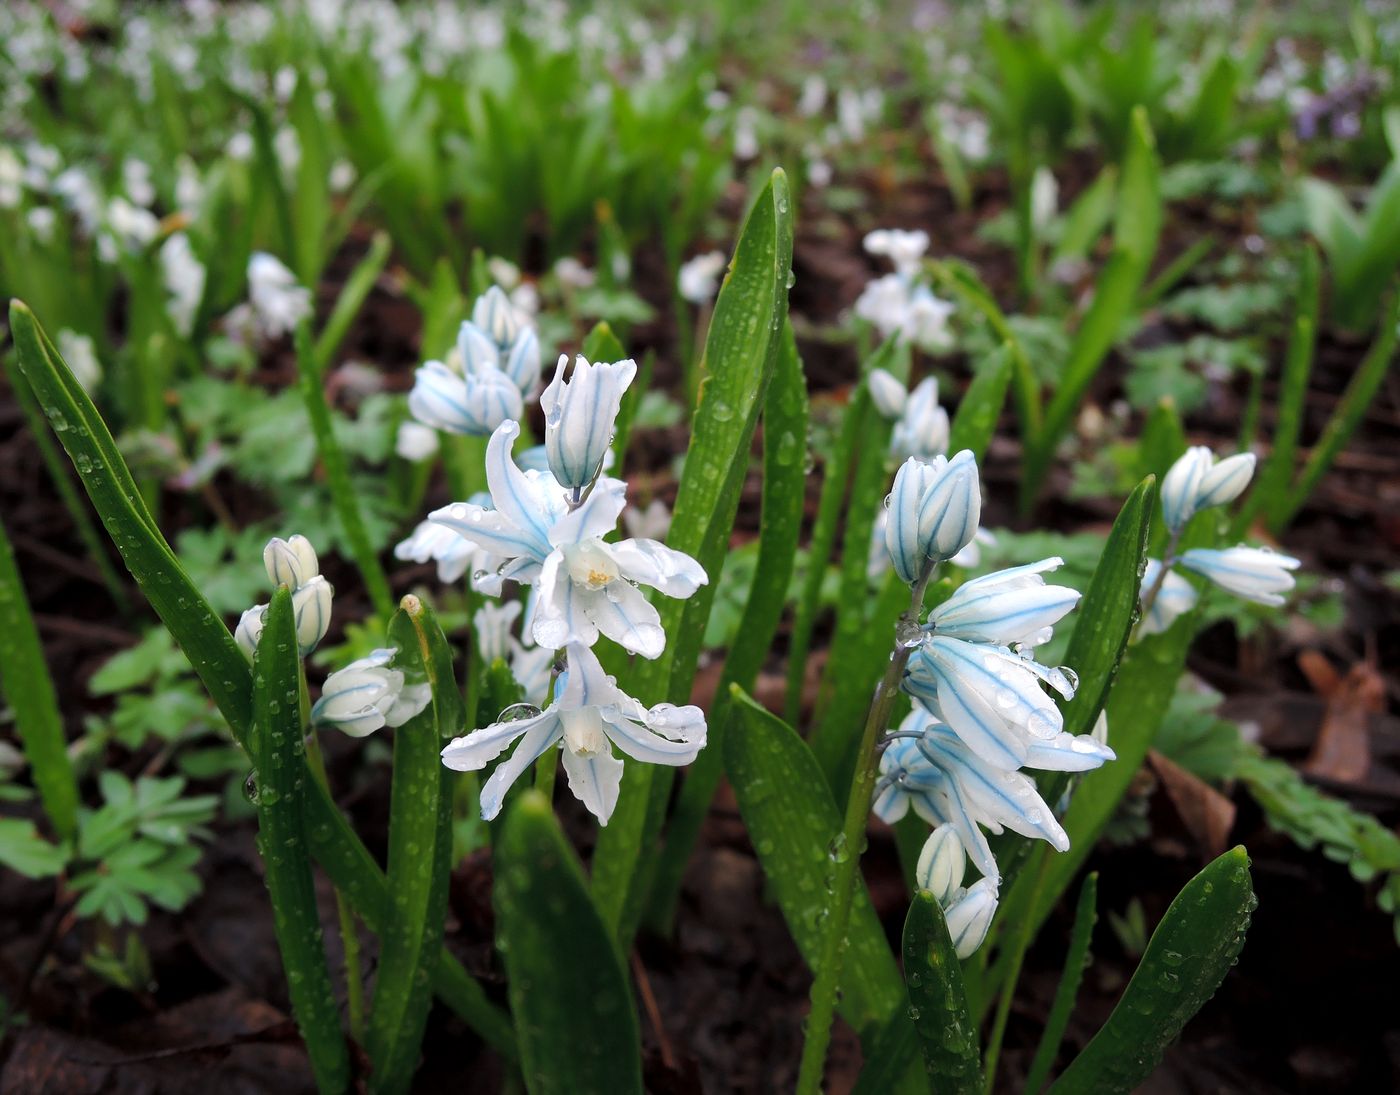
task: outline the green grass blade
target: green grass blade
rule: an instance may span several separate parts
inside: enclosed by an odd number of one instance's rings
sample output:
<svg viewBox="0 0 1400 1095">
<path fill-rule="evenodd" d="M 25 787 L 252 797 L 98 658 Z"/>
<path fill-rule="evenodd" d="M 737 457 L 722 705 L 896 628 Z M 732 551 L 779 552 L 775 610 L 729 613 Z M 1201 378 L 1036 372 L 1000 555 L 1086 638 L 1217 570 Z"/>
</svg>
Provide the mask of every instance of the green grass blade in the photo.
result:
<svg viewBox="0 0 1400 1095">
<path fill-rule="evenodd" d="M 1050 1089 L 1053 1095 L 1097 1095 L 1131 1091 L 1150 1075 L 1164 1052 L 1185 1025 L 1214 994 L 1240 952 L 1256 901 L 1249 876 L 1249 857 L 1239 845 L 1213 861 L 1181 890 L 1152 936 L 1144 956 L 1108 1021 Z"/>
<path fill-rule="evenodd" d="M 1291 493 L 1270 517 L 1270 529 L 1277 535 L 1290 524 L 1361 423 L 1395 358 L 1397 336 L 1400 332 L 1400 290 L 1392 293 L 1371 348 L 1349 382 L 1337 406 L 1310 454 Z"/>
<path fill-rule="evenodd" d="M 189 660 L 226 720 L 236 741 L 251 754 L 252 682 L 249 664 L 223 622 L 189 578 L 155 524 L 100 415 L 22 301 L 11 304 L 11 328 L 19 354 L 20 367 L 74 465 L 94 507 L 132 575 Z M 325 791 L 313 780 L 305 790 L 309 841 L 314 853 L 340 891 L 348 896 L 371 930 L 380 931 L 389 920 L 389 892 L 382 872 Z M 453 957 L 443 951 L 434 974 L 434 988 L 445 1001 L 504 1056 L 514 1056 L 514 1040 L 508 1019 Z"/>
<path fill-rule="evenodd" d="M 977 371 L 959 404 L 951 423 L 948 453 L 956 453 L 964 449 L 971 450 L 980 465 L 993 438 L 1015 369 L 1015 347 L 1005 342 L 1001 348 L 990 355 Z"/>
<path fill-rule="evenodd" d="M 1024 348 L 992 294 L 971 267 L 963 263 L 946 261 L 932 264 L 934 276 L 941 287 L 984 317 L 998 338 L 1010 348 L 1013 365 L 1011 388 L 1017 410 L 1023 442 L 1028 446 L 1041 431 L 1043 414 L 1039 385 Z"/>
<path fill-rule="evenodd" d="M 726 736 L 726 765 L 742 815 L 768 881 L 799 950 L 810 967 L 820 954 L 828 878 L 832 872 L 831 845 L 842 826 L 841 814 L 812 753 L 792 729 L 737 688 L 732 692 L 737 731 Z M 905 1007 L 904 992 L 896 964 L 863 884 L 858 881 L 850 924 L 841 986 L 840 1013 L 862 1034 L 880 1026 Z"/>
<path fill-rule="evenodd" d="M 394 603 L 388 580 L 369 539 L 349 472 L 345 455 L 335 436 L 329 407 L 308 326 L 304 323 L 295 334 L 299 384 L 320 460 L 324 468 L 329 492 L 357 567 L 365 584 L 376 613 L 386 621 L 394 613 Z"/>
<path fill-rule="evenodd" d="M 823 469 L 820 494 L 807 550 L 806 570 L 796 606 L 789 644 L 788 669 L 784 717 L 791 726 L 798 723 L 812 632 L 820 606 L 820 594 L 834 546 L 843 505 L 849 484 L 850 472 L 861 423 L 858 400 L 852 400 L 846 405 L 832 456 Z"/>
<path fill-rule="evenodd" d="M 1125 155 L 1114 236 L 1114 251 L 1096 283 L 1094 298 L 1074 337 L 1057 387 L 1045 412 L 1044 420 L 1027 452 L 1023 472 L 1022 509 L 1028 511 L 1050 468 L 1058 442 L 1077 414 L 1082 399 L 1133 312 L 1135 302 L 1156 251 L 1161 225 L 1160 167 L 1144 110 L 1135 107 L 1129 145 Z"/>
<path fill-rule="evenodd" d="M 460 732 L 464 719 L 461 696 L 453 671 L 452 652 L 431 610 L 416 597 L 408 595 L 389 625 L 389 641 L 398 650 L 394 666 L 404 672 L 406 686 L 427 681 L 434 698 L 423 712 L 394 731 L 387 881 L 394 913 L 380 933 L 380 961 L 365 1045 L 374 1064 L 370 1087 L 373 1092 L 396 1093 L 410 1090 L 431 1001 L 430 976 L 441 949 L 446 910 L 451 847 L 451 775 L 440 760 L 442 741 Z"/>
<path fill-rule="evenodd" d="M 651 896 L 654 925 L 664 929 L 671 923 L 683 873 L 723 771 L 724 739 L 730 720 L 730 683 L 750 691 L 778 628 L 792 576 L 805 499 L 808 405 L 806 382 L 791 325 L 785 327 L 782 349 L 763 407 L 763 480 L 758 557 L 747 603 L 725 658 L 725 667 L 710 710 L 707 746 L 692 765 L 684 781 L 657 868 Z"/>
<path fill-rule="evenodd" d="M 391 240 L 384 232 L 376 232 L 368 251 L 347 278 L 332 310 L 315 342 L 313 356 L 316 374 L 323 375 L 373 288 L 389 257 Z"/>
<path fill-rule="evenodd" d="M 1139 614 L 1138 596 L 1157 495 L 1155 479 L 1150 477 L 1139 484 L 1120 511 L 1078 610 L 1065 661 L 1080 674 L 1075 698 L 1063 706 L 1065 732 L 1089 733 L 1103 707 L 1127 687 L 1130 693 L 1143 685 L 1138 676 L 1128 673 L 1135 656 L 1147 657 L 1160 649 L 1157 635 L 1130 649 L 1127 644 Z M 1178 651 L 1174 645 L 1161 668 L 1162 678 L 1155 677 L 1155 658 L 1136 672 L 1151 679 L 1152 696 L 1164 695 L 1161 710 L 1139 710 L 1135 699 L 1126 700 L 1132 716 L 1124 716 L 1128 724 L 1120 727 L 1110 710 L 1110 741 L 1118 759 L 1082 777 L 1064 821 L 1073 846 L 1063 854 L 1019 838 L 998 838 L 993 844 L 1003 871 L 1003 892 L 1012 894 L 1005 907 L 1021 909 L 1015 902 L 1033 900 L 1041 912 L 1024 938 L 1029 942 L 1043 917 L 1069 883 L 1143 759 L 1180 670 L 1170 673 L 1178 653 L 1183 664 L 1188 637 Z M 1039 780 L 1042 797 L 1052 804 L 1060 799 L 1070 780 L 1065 773 L 1049 773 Z M 1028 858 L 1049 858 L 1050 866 L 1021 875 Z M 993 925 L 994 934 L 1018 918 L 1009 913 Z M 1042 878 L 1041 884 L 1032 888 L 1032 877 Z"/>
<path fill-rule="evenodd" d="M 1086 876 L 1081 890 L 1075 918 L 1060 980 L 1024 1086 L 1025 1091 L 1033 1093 L 1042 1089 L 1055 1062 L 1085 972 L 1092 959 L 1089 950 L 1093 929 L 1097 920 L 1097 871 Z"/>
<path fill-rule="evenodd" d="M 1320 305 L 1320 261 L 1315 246 L 1305 247 L 1301 268 L 1295 315 L 1279 384 L 1276 423 L 1269 454 L 1258 474 L 1258 479 L 1246 505 L 1241 509 L 1234 526 L 1237 536 L 1245 533 L 1255 515 L 1262 511 L 1270 515 L 1280 512 L 1286 503 L 1288 490 L 1294 477 L 1296 456 L 1306 405 L 1307 390 L 1315 352 Z"/>
<path fill-rule="evenodd" d="M 961 969 L 937 899 L 928 891 L 920 891 L 912 900 L 903 931 L 904 971 L 909 1014 L 919 1038 L 930 1090 L 943 1095 L 979 1095 L 982 1085 L 977 1025 L 971 1019 Z"/>
<path fill-rule="evenodd" d="M 716 302 L 701 366 L 701 383 L 684 470 L 679 486 L 668 545 L 696 557 L 712 580 L 687 601 L 663 598 L 657 607 L 669 641 L 666 652 L 652 663 L 636 664 L 627 689 L 646 703 L 688 697 L 749 460 L 751 441 L 777 356 L 786 315 L 793 242 L 792 204 L 785 174 L 778 168 L 752 208 Z M 672 772 L 629 762 L 615 813 L 601 833 L 593 861 L 593 889 L 605 921 L 627 942 L 634 930 L 647 884 L 634 885 L 640 861 L 650 861 L 660 813 Z"/>
<path fill-rule="evenodd" d="M 496 847 L 495 896 L 500 947 L 508 976 L 512 1010 L 516 1017 L 523 1076 L 531 1095 L 594 1093 L 601 1095 L 642 1095 L 639 1031 L 622 956 L 610 928 L 600 917 L 588 893 L 581 867 L 559 828 L 548 800 L 531 789 L 510 806 Z"/>
<path fill-rule="evenodd" d="M 42 645 L 4 526 L 0 523 L 0 690 L 13 712 L 15 724 L 38 792 L 55 834 L 65 842 L 76 835 L 79 796 L 75 774 L 67 752 L 67 744 L 53 683 L 44 658 Z"/>
<path fill-rule="evenodd" d="M 300 705 L 300 668 L 290 590 L 282 586 L 272 597 L 254 661 L 254 754 L 259 826 L 258 846 L 265 864 L 265 880 L 273 908 L 275 929 L 296 1022 L 303 1037 L 320 1092 L 344 1092 L 350 1083 L 348 1051 L 327 966 L 304 827 L 303 791 L 310 778 L 305 762 Z"/>
</svg>

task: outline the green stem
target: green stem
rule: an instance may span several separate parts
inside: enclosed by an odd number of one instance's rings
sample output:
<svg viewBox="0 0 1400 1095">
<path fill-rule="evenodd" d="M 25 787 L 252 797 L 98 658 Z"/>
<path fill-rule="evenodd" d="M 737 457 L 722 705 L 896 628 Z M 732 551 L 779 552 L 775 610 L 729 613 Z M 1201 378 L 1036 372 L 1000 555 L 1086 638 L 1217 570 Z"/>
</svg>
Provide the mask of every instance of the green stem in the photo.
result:
<svg viewBox="0 0 1400 1095">
<path fill-rule="evenodd" d="M 537 761 L 535 765 L 535 778 L 534 787 L 548 800 L 552 803 L 558 764 L 558 757 L 557 750 L 550 748 Z"/>
<path fill-rule="evenodd" d="M 376 613 L 385 620 L 392 616 L 395 606 L 388 580 L 369 539 L 350 478 L 346 459 L 335 437 L 330 410 L 327 403 L 307 324 L 303 323 L 296 332 L 296 353 L 301 391 L 335 508 L 358 569 L 364 581 Z"/>
<path fill-rule="evenodd" d="M 1026 951 L 1031 941 L 1034 924 L 1032 918 L 1023 918 L 1016 936 L 1005 979 L 1002 985 L 995 1014 L 984 1057 L 985 1095 L 992 1095 L 998 1060 L 1015 992 Z M 1034 901 L 1038 900 L 1043 887 L 1049 861 L 1048 857 L 1042 856 L 1041 863 L 1032 892 Z"/>
<path fill-rule="evenodd" d="M 864 834 L 877 780 L 878 756 L 876 746 L 889 719 L 912 647 L 897 642 L 885 673 L 876 690 L 866 718 L 841 833 L 837 836 L 837 855 L 825 932 L 811 992 L 811 1005 L 797 1082 L 797 1095 L 819 1095 L 837 995 Z M 910 606 L 901 621 L 901 629 L 921 617 L 924 594 L 937 566 L 931 561 L 912 588 Z"/>
</svg>

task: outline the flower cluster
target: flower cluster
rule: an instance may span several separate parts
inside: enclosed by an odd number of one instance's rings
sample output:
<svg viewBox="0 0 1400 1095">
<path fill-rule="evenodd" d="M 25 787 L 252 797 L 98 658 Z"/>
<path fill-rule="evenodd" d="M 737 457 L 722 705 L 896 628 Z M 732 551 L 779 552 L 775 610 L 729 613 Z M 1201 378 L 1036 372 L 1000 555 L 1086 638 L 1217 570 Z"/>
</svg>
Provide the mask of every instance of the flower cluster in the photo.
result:
<svg viewBox="0 0 1400 1095">
<path fill-rule="evenodd" d="M 291 591 L 299 651 L 303 657 L 313 651 L 329 627 L 333 589 L 319 572 L 319 562 L 314 548 L 304 536 L 294 535 L 288 539 L 274 538 L 265 546 L 263 558 L 268 578 L 274 588 L 284 585 Z M 234 638 L 251 659 L 264 627 L 267 604 L 254 605 L 243 613 L 237 626 Z"/>
<path fill-rule="evenodd" d="M 428 361 L 416 371 L 414 385 L 409 397 L 409 409 L 419 423 L 448 432 L 488 437 L 502 422 L 520 418 L 539 381 L 541 363 L 539 339 L 528 317 L 496 286 L 475 301 L 471 320 L 462 323 L 456 344 L 446 361 Z"/>
<path fill-rule="evenodd" d="M 901 685 L 915 707 L 898 728 L 886 735 L 873 810 L 883 819 L 893 823 L 910 809 L 936 828 L 920 859 L 920 883 L 940 898 L 958 954 L 965 957 L 981 944 L 996 908 L 1000 874 L 984 831 L 1009 829 L 1066 850 L 1069 839 L 1024 769 L 1077 772 L 1096 768 L 1115 754 L 1092 736 L 1066 733 L 1059 707 L 1044 686 L 1068 700 L 1078 686 L 1072 670 L 1040 664 L 1029 653 L 1052 637 L 1053 626 L 1078 604 L 1078 591 L 1046 582 L 1044 575 L 1062 566 L 1062 559 L 1051 558 L 969 580 L 930 612 L 923 623 L 916 616 L 902 621 L 898 639 L 908 658 Z M 965 549 L 975 535 L 982 501 L 976 465 L 969 451 L 925 462 L 911 457 L 898 471 L 887 505 L 885 539 L 896 573 L 913 587 L 917 605 L 934 568 Z M 961 884 L 969 858 L 983 877 L 965 890 Z"/>
<path fill-rule="evenodd" d="M 895 337 L 930 353 L 944 352 L 952 347 L 953 339 L 947 321 L 955 309 L 952 304 L 936 296 L 919 279 L 923 257 L 930 243 L 925 232 L 884 229 L 869 233 L 863 242 L 867 253 L 888 258 L 895 268 L 894 272 L 869 281 L 854 305 L 855 314 L 875 327 L 883 338 Z"/>
<path fill-rule="evenodd" d="M 1195 586 L 1172 568 L 1177 566 L 1194 573 L 1235 595 L 1262 605 L 1283 605 L 1284 595 L 1295 586 L 1292 571 L 1301 566 L 1300 560 L 1268 549 L 1239 545 L 1224 549 L 1193 548 L 1176 554 L 1176 546 L 1188 521 L 1203 510 L 1228 504 L 1240 496 L 1250 483 L 1255 467 L 1254 454 L 1242 453 L 1218 461 L 1208 447 L 1192 447 L 1174 463 L 1163 478 L 1160 496 L 1165 523 L 1170 536 L 1165 560 L 1149 559 L 1140 589 L 1144 615 L 1138 629 L 1139 637 L 1165 632 L 1179 616 L 1191 610 L 1199 600 Z"/>
<path fill-rule="evenodd" d="M 632 653 L 654 659 L 664 651 L 666 637 L 657 611 L 638 587 L 647 586 L 671 597 L 690 597 L 708 580 L 697 561 L 648 537 L 610 540 L 626 505 L 626 483 L 603 474 L 621 401 L 637 370 L 633 362 L 595 363 L 563 355 L 540 398 L 545 420 L 542 468 L 535 449 L 524 468 L 511 453 L 522 426 L 509 415 L 491 429 L 484 468 L 490 494 L 439 508 L 397 551 L 417 559 L 435 559 L 444 577 L 474 568 L 474 585 L 490 595 L 500 595 L 507 580 L 534 587 L 526 611 L 517 604 L 481 609 L 475 620 L 482 655 L 507 660 L 531 704 L 551 701 L 544 710 L 527 705 L 525 718 L 506 718 L 454 740 L 442 751 L 445 765 L 461 771 L 481 770 L 519 741 L 486 781 L 481 796 L 482 815 L 489 820 L 500 811 L 508 786 L 547 750 L 559 747 L 571 790 L 605 825 L 616 805 L 623 766 L 614 748 L 641 762 L 680 765 L 691 762 L 705 743 L 706 724 L 699 707 L 662 704 L 647 708 L 624 693 L 604 671 L 592 647 L 604 635 Z M 520 332 L 486 326 L 479 306 L 472 323 L 500 338 L 518 338 Z M 549 688 L 559 650 L 566 667 Z M 514 639 L 510 627 L 523 615 L 521 640 Z"/>
</svg>

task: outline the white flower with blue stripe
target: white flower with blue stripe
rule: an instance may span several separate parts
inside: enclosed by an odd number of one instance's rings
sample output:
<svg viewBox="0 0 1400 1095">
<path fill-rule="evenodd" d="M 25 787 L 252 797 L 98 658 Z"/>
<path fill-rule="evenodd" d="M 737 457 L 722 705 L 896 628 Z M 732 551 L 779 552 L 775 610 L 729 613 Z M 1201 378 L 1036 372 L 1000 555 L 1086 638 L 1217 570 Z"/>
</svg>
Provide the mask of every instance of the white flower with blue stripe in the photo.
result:
<svg viewBox="0 0 1400 1095">
<path fill-rule="evenodd" d="M 557 649 L 572 644 L 593 645 L 601 632 L 631 652 L 655 659 L 664 649 L 666 637 L 657 612 L 637 586 L 648 585 L 669 596 L 687 598 L 709 579 L 697 561 L 654 540 L 630 539 L 608 544 L 602 538 L 614 530 L 625 503 L 626 484 L 607 477 L 598 478 L 576 507 L 549 473 L 521 470 L 511 457 L 511 447 L 520 430 L 518 424 L 506 421 L 493 434 L 487 448 L 486 471 L 494 510 L 472 503 L 456 503 L 430 514 L 430 520 L 454 531 L 505 562 L 496 570 L 497 579 L 536 585 L 538 597 L 532 623 L 533 639 L 542 647 Z"/>
<path fill-rule="evenodd" d="M 538 385 L 541 363 L 538 337 L 528 320 L 520 314 L 497 286 L 476 301 L 472 320 L 462 323 L 453 355 L 449 355 L 449 362 L 428 361 L 416 371 L 414 386 L 409 396 L 409 410 L 419 422 L 443 431 L 486 437 L 503 421 L 520 419 L 526 402 Z"/>
<path fill-rule="evenodd" d="M 1037 790 L 1034 781 L 1023 773 L 988 763 L 967 746 L 958 734 L 927 712 L 916 708 L 900 725 L 881 758 L 880 780 L 873 807 L 875 813 L 889 824 L 899 820 L 912 807 L 917 815 L 934 826 L 951 825 L 974 865 L 989 879 L 1000 876 L 983 829 L 997 834 L 1008 828 L 1027 837 L 1043 839 L 1062 852 L 1069 847 L 1068 837 Z M 1075 772 L 1093 769 L 1114 758 L 1114 752 L 1088 735 L 1057 734 L 1027 753 L 1027 767 Z"/>
<path fill-rule="evenodd" d="M 541 406 L 545 415 L 545 449 L 550 470 L 560 485 L 573 492 L 573 499 L 577 502 L 583 491 L 599 474 L 610 447 L 622 397 L 636 375 L 636 364 L 629 359 L 614 363 L 591 363 L 580 354 L 566 380 L 567 354 L 559 356 L 553 379 L 541 395 Z"/>
<path fill-rule="evenodd" d="M 1177 560 L 1179 564 L 1235 595 L 1264 605 L 1279 606 L 1285 603 L 1284 594 L 1294 589 L 1295 579 L 1291 572 L 1301 566 L 1301 560 L 1269 549 L 1239 545 L 1227 549 L 1219 550 L 1199 548 L 1186 551 Z"/>
<path fill-rule="evenodd" d="M 423 711 L 431 700 L 431 686 L 425 681 L 406 685 L 404 674 L 391 666 L 396 650 L 382 647 L 327 677 L 321 696 L 311 710 L 312 725 L 332 726 L 353 737 L 363 737 L 385 726 L 398 727 Z"/>
<path fill-rule="evenodd" d="M 1203 445 L 1188 449 L 1172 466 L 1163 478 L 1160 495 L 1166 526 L 1172 532 L 1177 534 L 1194 515 L 1204 509 L 1227 504 L 1237 498 L 1247 487 L 1253 475 L 1256 460 L 1252 453 L 1240 453 L 1217 462 L 1212 451 Z"/>
<path fill-rule="evenodd" d="M 964 449 L 950 460 L 940 455 L 928 462 L 911 457 L 897 471 L 893 487 L 886 501 L 885 539 L 895 571 L 903 581 L 914 584 L 930 565 L 953 558 L 974 539 L 980 519 L 981 496 L 975 459 L 970 451 Z"/>
<path fill-rule="evenodd" d="M 498 815 L 509 787 L 540 757 L 553 747 L 561 748 L 563 765 L 573 794 L 606 826 L 617 801 L 624 764 L 613 752 L 614 747 L 639 762 L 677 766 L 691 763 L 705 743 L 706 724 L 700 707 L 662 704 L 647 708 L 621 691 L 587 646 L 571 645 L 567 649 L 567 670 L 557 681 L 554 702 L 545 710 L 527 718 L 495 723 L 451 742 L 441 751 L 444 765 L 458 771 L 479 771 L 518 741 L 512 754 L 495 768 L 483 787 L 480 799 L 482 817 L 489 820 Z"/>
<path fill-rule="evenodd" d="M 910 658 L 902 688 L 927 711 L 940 718 L 984 761 L 1009 772 L 1027 764 L 1034 752 L 1063 735 L 1063 719 L 1057 704 L 1041 686 L 1044 682 L 1066 699 L 1072 698 L 1077 684 L 1071 671 L 1040 664 L 1023 652 L 1050 639 L 1054 624 L 1075 606 L 1080 595 L 1071 588 L 1046 584 L 1043 574 L 1062 566 L 1062 559 L 1053 558 L 1005 570 L 968 582 L 930 613 L 926 638 Z"/>
</svg>

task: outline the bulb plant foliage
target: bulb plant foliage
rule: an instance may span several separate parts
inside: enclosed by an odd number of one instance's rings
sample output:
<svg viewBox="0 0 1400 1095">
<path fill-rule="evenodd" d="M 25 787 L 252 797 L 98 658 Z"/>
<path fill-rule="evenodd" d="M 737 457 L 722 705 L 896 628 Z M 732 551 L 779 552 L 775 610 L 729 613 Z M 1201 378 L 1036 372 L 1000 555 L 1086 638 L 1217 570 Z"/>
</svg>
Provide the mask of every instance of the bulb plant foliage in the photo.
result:
<svg viewBox="0 0 1400 1095">
<path fill-rule="evenodd" d="M 1302 210 L 1329 261 L 1339 322 L 1375 341 L 1300 472 L 1294 465 L 1318 324 L 1320 257 L 1305 251 L 1269 445 L 1258 445 L 1258 407 L 1233 456 L 1191 445 L 1168 401 L 1119 461 L 1113 526 L 1078 539 L 1003 530 L 1005 513 L 1032 524 L 1072 436 L 1091 446 L 1097 373 L 1201 257 L 1154 265 L 1172 162 L 1217 155 L 1241 132 L 1246 62 L 1217 47 L 1187 70 L 1135 20 L 1120 58 L 1107 19 L 1041 4 L 1029 27 L 993 19 L 966 88 L 928 87 L 931 54 L 914 85 L 955 198 L 966 207 L 980 164 L 1006 167 L 1015 258 L 1019 315 L 920 229 L 879 227 L 860 238 L 871 276 L 830 338 L 854 346 L 859 369 L 820 432 L 788 308 L 797 197 L 768 148 L 800 158 L 806 195 L 819 194 L 896 102 L 813 76 L 794 89 L 794 130 L 717 87 L 713 57 L 750 46 L 682 20 L 671 39 L 580 15 L 561 39 L 549 4 L 467 15 L 416 5 L 322 6 L 206 27 L 177 52 L 174 23 L 142 13 L 140 65 L 101 59 L 99 75 L 150 108 L 150 151 L 87 170 L 72 146 L 0 145 L 0 276 L 11 289 L 9 381 L 99 579 L 126 612 L 133 604 L 117 556 L 164 625 L 105 666 L 92 691 L 122 696 L 71 741 L 8 538 L 0 526 L 0 683 L 18 735 L 1 756 L 0 865 L 54 885 L 64 928 L 85 925 L 87 966 L 121 988 L 145 993 L 152 975 L 137 931 L 156 909 L 178 915 L 200 890 L 199 855 L 219 811 L 254 818 L 293 1013 L 320 1090 L 412 1091 L 431 1010 L 450 1010 L 497 1056 L 509 1090 L 642 1093 L 639 935 L 674 936 L 681 881 L 721 780 L 726 779 L 776 905 L 812 978 L 796 1090 L 823 1091 L 838 1016 L 862 1043 L 861 1091 L 993 1091 L 1023 960 L 1125 799 L 1173 704 L 1192 643 L 1218 604 L 1289 610 L 1304 563 L 1273 546 L 1364 416 L 1395 347 L 1393 162 L 1361 218 L 1325 183 L 1302 183 Z M 1065 1092 L 1133 1090 L 1229 971 L 1254 905 L 1244 849 L 1208 863 L 1166 910 L 1107 1021 L 1064 1042 L 1096 918 L 1097 875 L 1087 874 L 1069 938 L 1036 944 L 1066 963 L 1030 1076 Z M 390 287 L 422 313 L 422 356 L 405 395 L 341 348 Z M 465 855 L 490 856 L 496 938 L 466 964 L 450 944 L 449 881 Z M 74 45 L 38 63 L 21 31 L 45 16 L 9 13 L 23 102 L 51 129 L 71 91 Z M 634 252 L 672 296 L 680 400 L 663 393 L 641 334 L 657 310 L 632 288 Z M 322 753 L 334 745 L 388 784 L 388 841 L 364 841 L 343 808 L 352 789 Z M 1289 832 L 1328 812 L 1252 752 L 1238 770 Z M 690 416 L 674 490 L 637 470 L 636 430 Z M 746 171 L 752 199 L 731 252 L 698 247 L 732 171 Z M 1100 141 L 1105 172 L 1062 210 L 1055 169 L 1081 135 Z M 874 902 L 862 860 L 895 846 L 906 892 Z M 330 970 L 316 876 L 333 890 L 343 970 Z M 240 528 L 222 493 L 231 478 L 274 514 Z M 983 487 L 1002 452 L 1018 454 L 1016 499 Z M 334 300 L 315 292 L 332 260 L 365 247 Z M 90 106 L 112 132 L 141 132 L 116 97 Z M 786 694 L 760 703 L 760 674 L 780 663 Z M 219 129 L 218 158 L 196 157 L 199 120 Z M 740 530 L 757 474 L 762 479 L 756 538 Z M 199 505 L 219 527 L 162 532 Z M 196 116 L 175 88 L 209 70 Z M 112 764 L 157 738 L 149 772 Z M 268 392 L 270 362 L 294 371 L 294 391 Z M 100 318 L 126 308 L 119 341 Z M 193 793 L 218 778 L 242 794 Z"/>
</svg>

